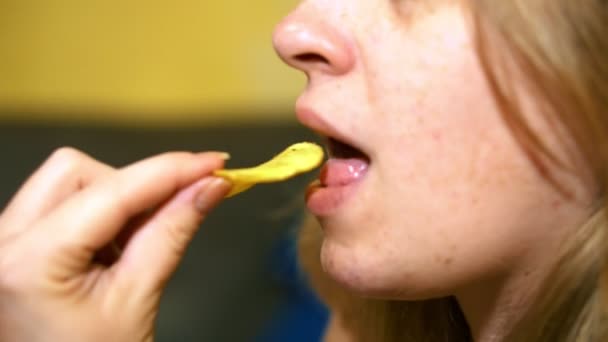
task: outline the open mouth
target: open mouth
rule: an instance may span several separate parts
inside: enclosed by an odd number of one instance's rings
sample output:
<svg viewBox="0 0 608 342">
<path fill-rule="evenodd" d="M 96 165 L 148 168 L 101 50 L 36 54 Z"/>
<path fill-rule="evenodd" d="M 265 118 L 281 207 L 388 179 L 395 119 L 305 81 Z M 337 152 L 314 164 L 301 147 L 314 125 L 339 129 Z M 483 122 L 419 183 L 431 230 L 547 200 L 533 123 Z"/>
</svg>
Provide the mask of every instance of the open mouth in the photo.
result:
<svg viewBox="0 0 608 342">
<path fill-rule="evenodd" d="M 370 158 L 363 152 L 357 148 L 353 146 L 343 142 L 330 137 L 327 137 L 327 151 L 330 158 L 339 159 L 358 159 L 364 161 L 368 164 L 370 163 Z"/>
<path fill-rule="evenodd" d="M 319 178 L 319 184 L 324 187 L 340 187 L 352 184 L 362 179 L 367 172 L 370 164 L 370 158 L 363 152 L 359 149 L 353 146 L 328 136 L 327 141 L 327 153 L 329 158 L 322 169 Z"/>
</svg>

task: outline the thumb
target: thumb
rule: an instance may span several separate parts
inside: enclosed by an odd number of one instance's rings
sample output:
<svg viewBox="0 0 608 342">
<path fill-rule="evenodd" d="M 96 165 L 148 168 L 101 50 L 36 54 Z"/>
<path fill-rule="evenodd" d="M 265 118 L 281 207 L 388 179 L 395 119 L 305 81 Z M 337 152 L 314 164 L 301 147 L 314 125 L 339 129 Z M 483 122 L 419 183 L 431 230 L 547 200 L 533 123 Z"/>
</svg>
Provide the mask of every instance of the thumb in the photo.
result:
<svg viewBox="0 0 608 342">
<path fill-rule="evenodd" d="M 232 186 L 222 178 L 212 177 L 206 177 L 178 193 L 149 218 L 134 234 L 129 241 L 119 261 L 115 266 L 117 275 L 122 281 L 139 288 L 148 293 L 162 289 L 179 264 L 190 242 L 198 229 L 201 222 L 205 217 L 225 196 Z"/>
</svg>

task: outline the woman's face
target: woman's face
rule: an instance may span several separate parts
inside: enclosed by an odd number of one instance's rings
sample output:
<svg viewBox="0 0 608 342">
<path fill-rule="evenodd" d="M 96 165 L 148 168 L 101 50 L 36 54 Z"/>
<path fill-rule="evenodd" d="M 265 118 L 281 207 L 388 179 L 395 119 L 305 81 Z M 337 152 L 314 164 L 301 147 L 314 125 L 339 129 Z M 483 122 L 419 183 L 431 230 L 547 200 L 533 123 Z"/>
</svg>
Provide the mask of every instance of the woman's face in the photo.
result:
<svg viewBox="0 0 608 342">
<path fill-rule="evenodd" d="M 312 187 L 307 196 L 308 207 L 319 219 L 324 231 L 321 260 L 326 271 L 341 283 L 365 295 L 409 299 L 419 299 L 452 294 L 482 279 L 497 279 L 512 273 L 533 274 L 532 265 L 546 254 L 560 231 L 558 227 L 569 222 L 573 209 L 544 177 L 513 136 L 495 102 L 474 48 L 472 29 L 465 10 L 458 1 L 382 0 L 306 0 L 278 25 L 273 38 L 277 51 L 288 64 L 306 73 L 309 83 L 296 104 L 297 116 L 303 124 L 333 139 L 328 148 L 334 153 L 321 172 L 320 183 Z M 552 134 L 540 123 L 536 133 L 546 136 Z M 535 122 L 537 114 L 529 113 L 527 119 Z"/>
</svg>

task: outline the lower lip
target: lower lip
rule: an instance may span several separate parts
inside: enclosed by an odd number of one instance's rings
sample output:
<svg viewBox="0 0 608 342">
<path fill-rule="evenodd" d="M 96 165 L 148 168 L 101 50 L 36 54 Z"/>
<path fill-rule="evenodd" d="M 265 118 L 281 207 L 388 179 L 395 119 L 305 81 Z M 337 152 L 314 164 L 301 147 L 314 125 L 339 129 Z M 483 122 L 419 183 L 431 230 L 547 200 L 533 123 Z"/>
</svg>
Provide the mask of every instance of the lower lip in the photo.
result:
<svg viewBox="0 0 608 342">
<path fill-rule="evenodd" d="M 306 198 L 307 206 L 312 213 L 317 216 L 329 216 L 345 203 L 347 200 L 353 196 L 358 184 L 360 184 L 368 170 L 369 162 L 358 159 L 329 159 L 324 166 L 322 170 L 318 181 L 312 183 L 308 189 Z"/>
</svg>

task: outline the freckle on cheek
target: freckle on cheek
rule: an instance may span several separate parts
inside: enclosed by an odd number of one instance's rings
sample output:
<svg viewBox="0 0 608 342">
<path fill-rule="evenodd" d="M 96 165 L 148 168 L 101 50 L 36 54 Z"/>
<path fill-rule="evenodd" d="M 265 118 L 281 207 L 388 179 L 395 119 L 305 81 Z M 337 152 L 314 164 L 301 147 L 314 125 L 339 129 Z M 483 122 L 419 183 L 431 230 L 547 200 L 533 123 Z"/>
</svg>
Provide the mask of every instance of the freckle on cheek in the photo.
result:
<svg viewBox="0 0 608 342">
<path fill-rule="evenodd" d="M 434 258 L 435 262 L 439 264 L 447 265 L 451 265 L 453 262 L 453 258 L 451 257 L 444 257 L 440 255 L 435 255 Z"/>
<path fill-rule="evenodd" d="M 435 142 L 440 142 L 442 138 L 442 134 L 439 132 L 438 131 L 434 131 L 433 133 L 432 131 L 432 137 Z"/>
<path fill-rule="evenodd" d="M 558 200 L 554 200 L 551 204 L 552 208 L 554 209 L 558 209 L 562 206 L 562 202 Z"/>
</svg>

